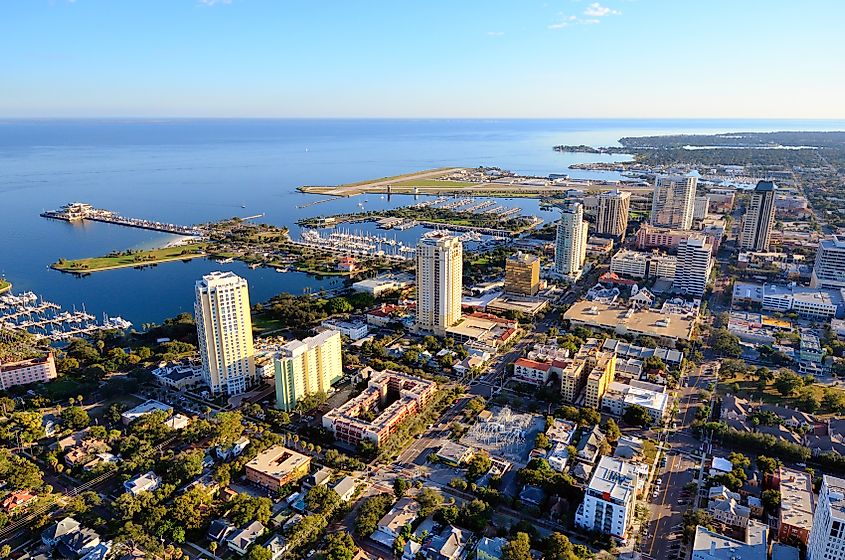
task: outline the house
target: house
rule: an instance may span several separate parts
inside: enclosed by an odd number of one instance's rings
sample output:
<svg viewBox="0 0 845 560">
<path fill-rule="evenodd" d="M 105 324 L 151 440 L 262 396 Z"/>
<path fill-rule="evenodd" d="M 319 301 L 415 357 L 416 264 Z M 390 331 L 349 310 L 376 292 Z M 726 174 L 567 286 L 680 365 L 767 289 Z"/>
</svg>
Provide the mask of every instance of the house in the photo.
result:
<svg viewBox="0 0 845 560">
<path fill-rule="evenodd" d="M 61 425 L 61 422 L 59 418 L 52 414 L 45 414 L 42 418 L 42 427 L 44 431 L 44 437 L 51 438 L 55 436 Z"/>
<path fill-rule="evenodd" d="M 6 512 L 11 512 L 20 508 L 24 508 L 34 503 L 37 497 L 26 490 L 18 490 L 8 495 L 2 502 L 2 507 Z"/>
<path fill-rule="evenodd" d="M 419 512 L 420 507 L 418 503 L 409 497 L 404 497 L 394 504 L 391 510 L 378 522 L 377 529 L 370 538 L 391 548 L 395 540 L 399 535 L 405 525 L 410 525 L 417 516 Z"/>
<path fill-rule="evenodd" d="M 709 472 L 710 476 L 716 476 L 729 473 L 733 471 L 733 465 L 729 460 L 722 457 L 713 456 L 711 459 Z"/>
<path fill-rule="evenodd" d="M 409 540 L 405 544 L 402 554 L 401 560 L 416 560 L 417 556 L 420 552 L 422 548 L 421 544 L 413 540 Z"/>
<path fill-rule="evenodd" d="M 228 548 L 232 551 L 242 556 L 246 554 L 248 549 L 263 535 L 266 529 L 264 525 L 258 521 L 255 521 L 243 527 L 232 532 L 226 540 Z"/>
<path fill-rule="evenodd" d="M 110 448 L 107 443 L 101 440 L 87 439 L 81 441 L 76 445 L 68 450 L 64 457 L 64 461 L 68 466 L 73 467 L 83 466 L 91 462 L 96 455 L 109 452 Z"/>
<path fill-rule="evenodd" d="M 237 440 L 233 445 L 226 447 L 216 446 L 216 453 L 219 459 L 225 461 L 231 460 L 239 456 L 251 441 L 245 436 Z"/>
<path fill-rule="evenodd" d="M 125 491 L 135 496 L 147 491 L 151 492 L 156 490 L 161 484 L 161 478 L 152 471 L 147 471 L 149 472 L 134 477 L 124 482 Z"/>
<path fill-rule="evenodd" d="M 576 460 L 590 464 L 594 464 L 599 454 L 601 446 L 605 441 L 605 437 L 598 426 L 594 426 L 591 430 L 587 431 L 583 434 L 576 447 Z"/>
<path fill-rule="evenodd" d="M 734 527 L 740 527 L 744 528 L 748 526 L 751 514 L 749 508 L 740 504 L 740 495 L 721 487 L 711 488 L 710 497 L 707 510 L 714 520 Z M 714 493 L 717 488 L 722 491 Z"/>
<path fill-rule="evenodd" d="M 627 459 L 635 459 L 641 457 L 643 453 L 644 443 L 645 443 L 642 439 L 635 436 L 623 435 L 619 439 L 615 450 L 614 451 L 614 457 L 619 457 Z"/>
<path fill-rule="evenodd" d="M 165 412 L 168 418 L 173 412 L 173 407 L 155 400 L 147 400 L 147 401 L 131 409 L 126 411 L 121 414 L 121 420 L 124 425 L 127 426 L 134 421 L 142 417 L 155 412 Z"/>
<path fill-rule="evenodd" d="M 500 560 L 502 556 L 502 546 L 507 543 L 507 540 L 501 537 L 492 539 L 487 537 L 482 537 L 479 541 L 476 550 L 476 560 Z"/>
<path fill-rule="evenodd" d="M 356 483 L 356 479 L 350 476 L 346 476 L 338 482 L 332 487 L 338 495 L 342 501 L 347 502 L 354 496 L 357 485 Z"/>
<path fill-rule="evenodd" d="M 545 497 L 545 493 L 542 488 L 527 483 L 523 488 L 519 495 L 519 498 L 521 502 L 527 505 L 532 505 L 538 507 L 542 505 Z"/>
<path fill-rule="evenodd" d="M 86 554 L 91 551 L 100 544 L 100 539 L 99 534 L 92 530 L 85 528 L 80 529 L 65 535 L 60 538 L 56 548 L 57 554 L 63 558 L 78 558 Z"/>
<path fill-rule="evenodd" d="M 332 473 L 331 468 L 323 467 L 314 473 L 310 474 L 303 479 L 302 486 L 304 490 L 308 490 L 316 486 L 323 486 L 328 484 Z"/>
<path fill-rule="evenodd" d="M 288 548 L 287 540 L 281 535 L 273 535 L 263 546 L 269 551 L 271 560 L 281 560 L 281 559 Z"/>
<path fill-rule="evenodd" d="M 207 532 L 207 537 L 209 541 L 221 542 L 235 529 L 233 525 L 226 520 L 221 518 L 222 519 L 216 519 L 212 521 Z"/>
<path fill-rule="evenodd" d="M 67 517 L 53 524 L 42 532 L 41 537 L 42 542 L 47 546 L 51 548 L 57 545 L 60 539 L 65 535 L 73 533 L 80 529 L 80 523 L 71 517 Z"/>
<path fill-rule="evenodd" d="M 554 422 L 546 429 L 545 433 L 550 442 L 555 442 L 567 445 L 571 442 L 578 427 L 576 423 L 568 420 L 554 419 Z"/>
<path fill-rule="evenodd" d="M 80 560 L 106 560 L 109 556 L 113 547 L 112 541 L 107 541 L 105 542 L 100 542 L 92 548 L 88 550 Z M 120 560 L 125 560 L 132 557 L 127 555 L 120 556 Z M 140 558 L 144 558 L 144 556 L 140 556 Z"/>
<path fill-rule="evenodd" d="M 429 536 L 426 540 L 423 546 L 423 555 L 429 560 L 460 560 L 466 557 L 467 550 L 467 546 L 473 533 L 453 526 L 448 526 L 438 535 Z"/>
</svg>

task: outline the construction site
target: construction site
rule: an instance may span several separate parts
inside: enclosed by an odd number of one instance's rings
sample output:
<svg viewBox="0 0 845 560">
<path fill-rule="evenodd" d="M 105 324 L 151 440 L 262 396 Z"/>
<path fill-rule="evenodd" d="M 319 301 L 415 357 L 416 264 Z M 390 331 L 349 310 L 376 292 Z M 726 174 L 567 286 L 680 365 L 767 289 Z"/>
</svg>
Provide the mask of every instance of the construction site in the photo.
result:
<svg viewBox="0 0 845 560">
<path fill-rule="evenodd" d="M 515 464 L 523 465 L 527 463 L 529 454 L 533 447 L 536 434 L 544 429 L 546 420 L 541 416 L 533 414 L 517 413 L 506 406 L 501 408 L 495 408 L 487 414 L 479 415 L 478 420 L 461 439 L 460 443 L 466 446 L 487 451 L 490 455 L 505 459 Z"/>
</svg>

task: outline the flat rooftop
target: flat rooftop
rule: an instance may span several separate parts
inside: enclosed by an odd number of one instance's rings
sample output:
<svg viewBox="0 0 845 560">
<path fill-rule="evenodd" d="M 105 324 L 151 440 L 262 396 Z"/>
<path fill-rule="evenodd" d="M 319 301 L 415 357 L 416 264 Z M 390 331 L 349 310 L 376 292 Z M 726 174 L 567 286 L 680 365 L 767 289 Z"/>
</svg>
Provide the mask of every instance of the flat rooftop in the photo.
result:
<svg viewBox="0 0 845 560">
<path fill-rule="evenodd" d="M 588 488 L 592 493 L 608 497 L 614 501 L 624 503 L 633 498 L 637 484 L 637 470 L 634 465 L 622 459 L 603 456 L 594 470 Z"/>
<path fill-rule="evenodd" d="M 574 303 L 564 314 L 564 318 L 573 322 L 614 331 L 621 334 L 627 333 L 640 334 L 656 337 L 665 337 L 673 339 L 690 340 L 698 317 L 690 313 L 682 315 L 666 313 L 656 309 L 641 309 L 637 310 L 624 304 L 582 300 Z"/>
<path fill-rule="evenodd" d="M 813 496 L 811 483 L 809 475 L 804 472 L 781 467 L 779 474 L 780 478 L 781 505 L 780 516 L 781 523 L 809 530 L 813 523 Z"/>
<path fill-rule="evenodd" d="M 302 454 L 279 445 L 270 448 L 260 453 L 253 459 L 247 463 L 246 467 L 267 475 L 275 477 L 282 477 L 300 467 L 304 464 L 310 462 L 310 458 Z"/>
</svg>

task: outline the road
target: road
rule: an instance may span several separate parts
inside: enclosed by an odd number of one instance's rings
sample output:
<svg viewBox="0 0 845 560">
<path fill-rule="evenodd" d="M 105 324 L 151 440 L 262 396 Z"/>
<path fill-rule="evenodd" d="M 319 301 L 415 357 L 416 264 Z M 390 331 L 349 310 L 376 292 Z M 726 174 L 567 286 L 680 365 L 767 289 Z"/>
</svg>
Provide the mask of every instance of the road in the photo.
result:
<svg viewBox="0 0 845 560">
<path fill-rule="evenodd" d="M 665 468 L 657 474 L 662 480 L 661 488 L 651 506 L 651 516 L 647 529 L 649 537 L 643 540 L 641 551 L 652 558 L 665 559 L 676 557 L 678 553 L 678 536 L 682 531 L 683 514 L 690 505 L 691 499 L 685 495 L 684 487 L 697 478 L 699 466 L 697 458 L 700 441 L 692 435 L 690 427 L 695 418 L 699 390 L 707 388 L 718 368 L 718 362 L 707 362 L 698 368 L 695 374 L 686 377 L 687 386 L 681 388 L 677 399 L 680 418 L 676 429 L 670 430 L 666 440 L 670 447 L 670 454 Z"/>
</svg>

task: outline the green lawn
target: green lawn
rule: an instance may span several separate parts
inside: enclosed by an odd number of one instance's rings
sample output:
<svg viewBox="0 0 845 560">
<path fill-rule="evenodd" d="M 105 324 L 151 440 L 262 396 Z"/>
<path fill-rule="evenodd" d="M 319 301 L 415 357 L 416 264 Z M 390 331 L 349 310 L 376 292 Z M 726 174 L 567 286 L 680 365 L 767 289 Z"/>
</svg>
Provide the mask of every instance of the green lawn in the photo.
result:
<svg viewBox="0 0 845 560">
<path fill-rule="evenodd" d="M 72 260 L 61 260 L 51 265 L 54 269 L 67 272 L 83 273 L 118 268 L 140 266 L 175 260 L 187 259 L 205 256 L 208 247 L 208 243 L 195 243 L 179 246 L 148 250 L 128 251 L 117 252 L 107 256 Z"/>
<path fill-rule="evenodd" d="M 7 291 L 11 288 L 12 284 L 9 282 L 5 280 L 0 279 L 0 293 Z"/>
<path fill-rule="evenodd" d="M 428 173 L 439 171 L 445 171 L 452 168 L 436 168 L 433 169 L 385 177 L 343 184 L 338 186 L 341 187 L 365 186 L 374 183 L 390 181 L 394 181 L 409 180 L 418 175 Z"/>
<path fill-rule="evenodd" d="M 767 382 L 765 389 L 761 391 L 757 380 L 745 375 L 723 379 L 717 384 L 717 391 L 721 394 L 734 393 L 733 384 L 739 385 L 739 390 L 736 394 L 747 399 L 794 408 L 798 408 L 798 395 L 785 396 L 778 392 L 773 382 Z M 817 399 L 821 400 L 827 387 L 819 384 L 814 383 L 801 388 L 810 390 Z M 829 388 L 836 392 L 845 392 L 845 390 L 834 386 Z M 819 410 L 815 416 L 824 415 L 830 411 Z"/>
</svg>

